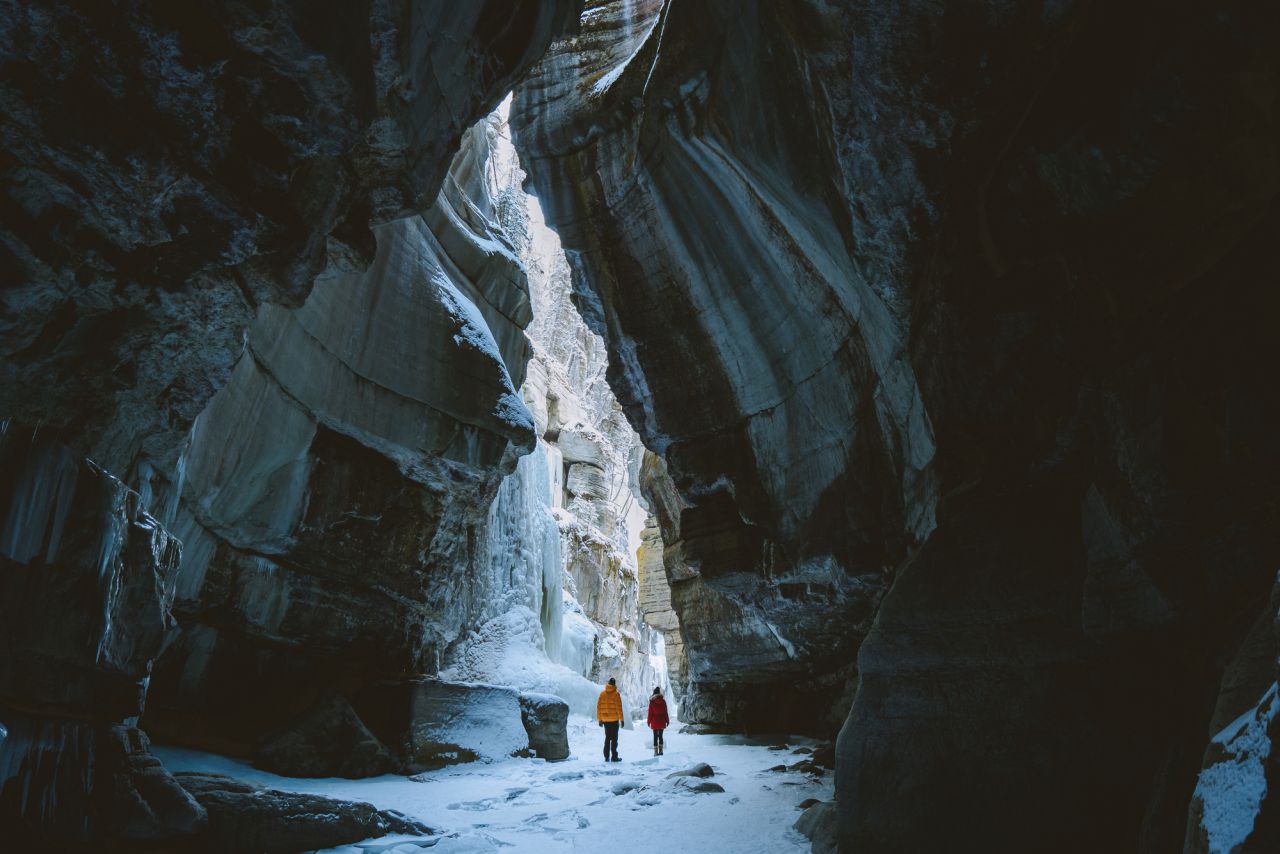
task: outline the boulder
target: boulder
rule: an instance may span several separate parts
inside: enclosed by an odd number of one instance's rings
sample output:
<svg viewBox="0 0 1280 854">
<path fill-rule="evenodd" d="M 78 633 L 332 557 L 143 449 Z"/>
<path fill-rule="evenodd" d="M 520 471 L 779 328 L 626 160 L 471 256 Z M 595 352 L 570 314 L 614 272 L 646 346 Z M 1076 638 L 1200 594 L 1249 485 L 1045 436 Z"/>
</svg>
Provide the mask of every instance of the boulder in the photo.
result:
<svg viewBox="0 0 1280 854">
<path fill-rule="evenodd" d="M 834 770 L 835 766 L 835 746 L 831 743 L 825 743 L 812 750 L 812 761 L 813 763 L 829 770 Z"/>
<path fill-rule="evenodd" d="M 660 784 L 660 789 L 678 793 L 721 793 L 725 791 L 722 786 L 714 782 L 699 779 L 692 776 L 677 776 L 671 775 Z"/>
<path fill-rule="evenodd" d="M 507 687 L 424 678 L 379 684 L 353 698 L 354 707 L 370 730 L 395 753 L 402 772 L 412 774 L 462 762 L 502 759 L 529 748 L 531 741 L 524 725 L 519 691 Z"/>
<path fill-rule="evenodd" d="M 264 741 L 255 753 L 254 766 L 282 775 L 294 777 L 336 777 L 359 778 L 379 775 L 392 771 L 397 763 L 391 753 L 368 729 L 344 697 L 333 695 L 321 700 L 285 730 Z"/>
<path fill-rule="evenodd" d="M 567 736 L 567 719 L 569 708 L 566 701 L 553 695 L 533 693 L 521 693 L 519 697 L 522 721 L 528 737 L 529 747 L 538 757 L 553 761 L 568 758 L 570 752 Z"/>
<path fill-rule="evenodd" d="M 187 836 L 201 831 L 207 826 L 207 816 L 204 809 L 179 784 L 150 751 L 150 743 L 145 733 L 133 726 L 117 725 L 109 727 L 98 741 L 96 773 L 111 781 L 106 811 L 113 817 L 124 838 L 139 840 L 162 839 Z"/>
<path fill-rule="evenodd" d="M 711 766 L 705 763 L 698 763 L 687 768 L 673 772 L 667 775 L 666 779 L 672 779 L 680 777 L 691 777 L 706 778 L 713 777 L 715 773 Z"/>
<path fill-rule="evenodd" d="M 272 854 L 329 848 L 391 833 L 425 835 L 432 833 L 429 828 L 394 811 L 380 811 L 369 803 L 332 799 L 316 795 L 286 792 L 259 787 L 224 775 L 180 772 L 176 776 L 179 782 L 206 810 L 209 817 L 205 840 L 207 849 L 215 851 L 251 851 Z"/>
<path fill-rule="evenodd" d="M 813 854 L 833 854 L 837 851 L 836 842 L 837 823 L 838 815 L 834 803 L 817 801 L 810 804 L 794 825 L 795 829 L 811 841 Z"/>
<path fill-rule="evenodd" d="M 605 460 L 600 441 L 587 436 L 577 430 L 565 429 L 560 432 L 556 440 L 557 446 L 560 450 L 564 461 L 568 463 L 585 463 L 597 467 L 604 468 Z"/>
<path fill-rule="evenodd" d="M 0 742 L 0 768 L 10 769 L 0 781 L 0 824 L 8 841 L 19 839 L 42 851 L 46 846 L 58 850 L 86 841 L 129 844 L 161 840 L 172 841 L 201 831 L 206 823 L 206 812 L 185 792 L 151 753 L 147 737 L 135 727 L 43 718 L 6 710 L 3 717 L 8 732 Z"/>
</svg>

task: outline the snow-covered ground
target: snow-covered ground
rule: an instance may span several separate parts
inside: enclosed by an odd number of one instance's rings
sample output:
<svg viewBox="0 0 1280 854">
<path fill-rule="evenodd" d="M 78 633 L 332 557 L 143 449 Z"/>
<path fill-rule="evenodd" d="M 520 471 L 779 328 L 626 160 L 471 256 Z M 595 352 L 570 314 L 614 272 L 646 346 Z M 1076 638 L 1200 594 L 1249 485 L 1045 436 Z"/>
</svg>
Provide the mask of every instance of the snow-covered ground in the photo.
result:
<svg viewBox="0 0 1280 854">
<path fill-rule="evenodd" d="M 815 780 L 799 772 L 770 772 L 768 768 L 801 760 L 791 749 L 813 744 L 806 739 L 791 739 L 788 751 L 770 750 L 768 744 L 731 736 L 689 735 L 668 731 L 665 756 L 653 757 L 650 731 L 642 725 L 620 733 L 621 763 L 603 762 L 601 730 L 589 720 L 574 716 L 569 723 L 572 758 L 559 762 L 513 758 L 491 763 L 470 763 L 421 775 L 422 782 L 389 775 L 365 780 L 285 778 L 259 771 L 242 761 L 176 748 L 157 747 L 155 752 L 171 771 L 194 770 L 221 773 L 274 788 L 370 802 L 382 809 L 396 809 L 431 826 L 439 835 L 428 838 L 387 837 L 334 850 L 354 854 L 373 852 L 418 852 L 428 845 L 433 852 L 490 852 L 514 846 L 516 852 L 588 851 L 621 854 L 659 851 L 734 854 L 809 850 L 809 843 L 791 827 L 802 812 L 796 806 L 807 797 L 828 800 L 833 796 L 831 775 Z M 666 775 L 699 762 L 711 764 L 724 793 L 695 793 L 679 790 Z"/>
</svg>

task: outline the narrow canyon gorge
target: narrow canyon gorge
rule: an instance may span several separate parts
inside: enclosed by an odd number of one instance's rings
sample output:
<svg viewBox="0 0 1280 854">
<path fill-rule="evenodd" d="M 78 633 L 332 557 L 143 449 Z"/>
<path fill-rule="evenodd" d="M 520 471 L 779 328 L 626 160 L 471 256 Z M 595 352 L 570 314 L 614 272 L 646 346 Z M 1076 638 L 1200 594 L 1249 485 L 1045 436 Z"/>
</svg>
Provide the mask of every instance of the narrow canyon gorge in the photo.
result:
<svg viewBox="0 0 1280 854">
<path fill-rule="evenodd" d="M 0 844 L 18 851 L 558 851 L 608 843 L 614 852 L 1095 852 L 1261 854 L 1280 851 L 1280 442 L 1280 259 L 1280 6 L 1244 1 L 1109 4 L 1079 0 L 203 0 L 0 0 Z M 612 678 L 623 698 L 623 766 L 600 765 L 597 698 Z M 645 709 L 656 691 L 670 704 L 669 760 L 650 747 Z"/>
</svg>

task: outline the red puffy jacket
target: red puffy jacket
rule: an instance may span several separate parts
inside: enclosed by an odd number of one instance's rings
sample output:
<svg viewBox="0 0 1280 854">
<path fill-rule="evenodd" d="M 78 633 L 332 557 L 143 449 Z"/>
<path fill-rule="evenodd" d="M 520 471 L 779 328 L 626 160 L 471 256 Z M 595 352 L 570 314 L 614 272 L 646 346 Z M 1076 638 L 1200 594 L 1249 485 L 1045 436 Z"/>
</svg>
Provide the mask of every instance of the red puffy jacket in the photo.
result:
<svg viewBox="0 0 1280 854">
<path fill-rule="evenodd" d="M 669 724 L 669 717 L 666 703 L 662 696 L 654 696 L 650 701 L 648 709 L 647 720 L 648 726 L 652 729 L 665 729 Z"/>
</svg>

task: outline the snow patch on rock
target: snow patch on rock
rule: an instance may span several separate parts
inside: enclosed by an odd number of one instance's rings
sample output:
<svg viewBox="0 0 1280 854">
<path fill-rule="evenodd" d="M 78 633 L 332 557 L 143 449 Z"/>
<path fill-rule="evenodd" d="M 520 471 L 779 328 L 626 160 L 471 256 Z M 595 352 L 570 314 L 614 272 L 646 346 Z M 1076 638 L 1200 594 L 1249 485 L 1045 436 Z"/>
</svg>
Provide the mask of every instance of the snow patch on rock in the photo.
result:
<svg viewBox="0 0 1280 854">
<path fill-rule="evenodd" d="M 1280 695 L 1274 682 L 1257 704 L 1226 727 L 1211 740 L 1225 752 L 1225 758 L 1201 771 L 1194 796 L 1203 806 L 1201 825 L 1207 836 L 1209 854 L 1229 854 L 1245 841 L 1251 833 L 1263 799 L 1268 794 L 1264 766 L 1272 748 L 1268 730 L 1280 707 Z"/>
</svg>

